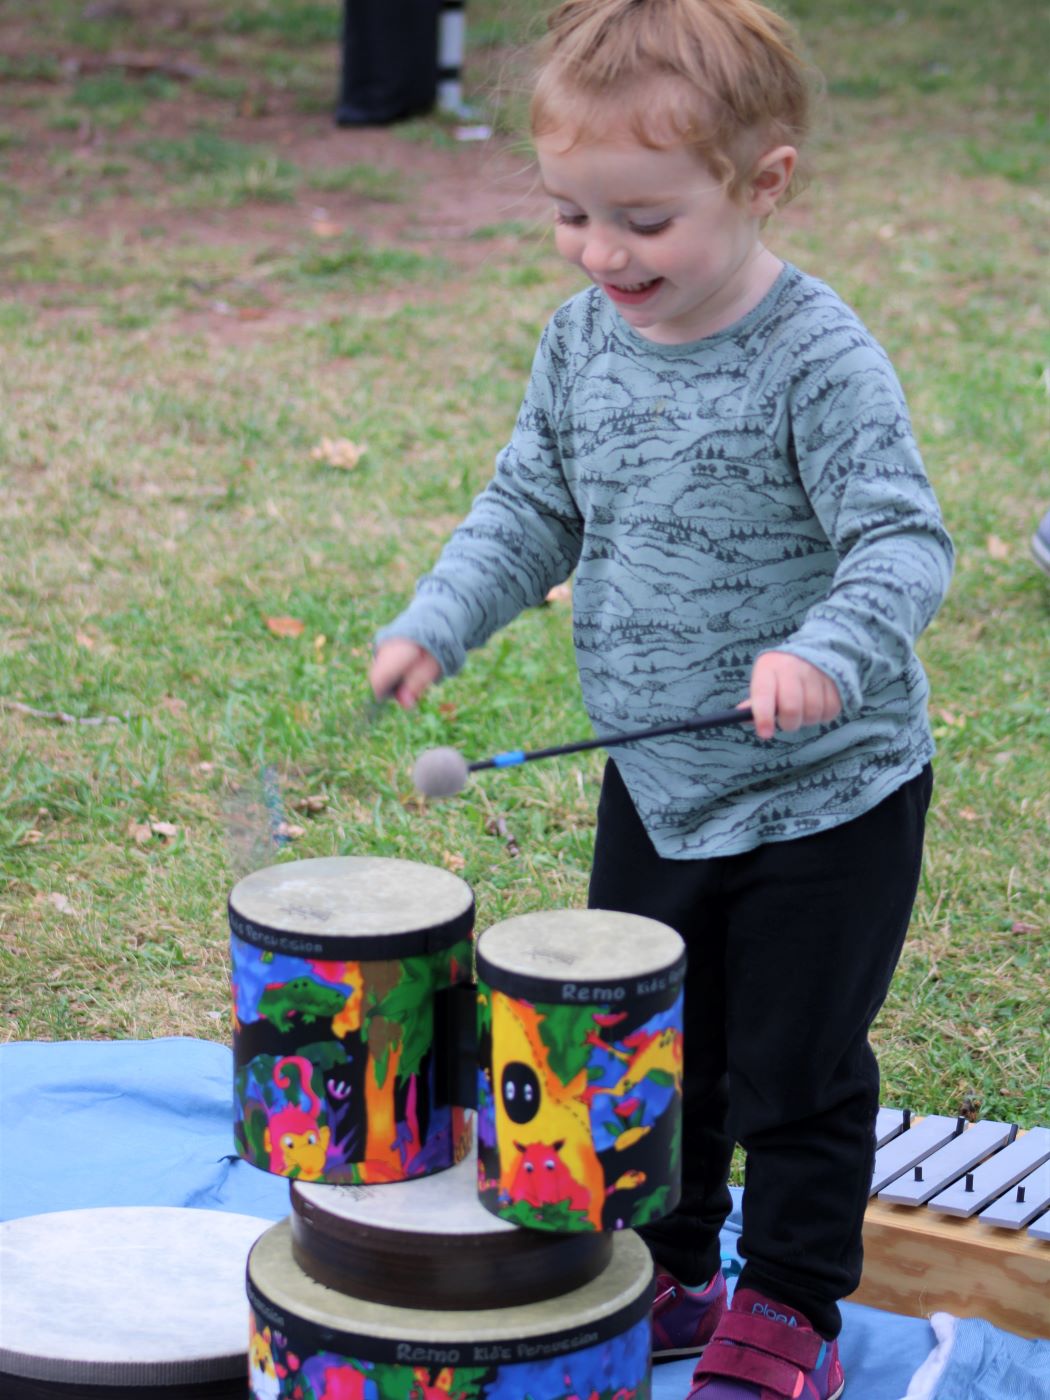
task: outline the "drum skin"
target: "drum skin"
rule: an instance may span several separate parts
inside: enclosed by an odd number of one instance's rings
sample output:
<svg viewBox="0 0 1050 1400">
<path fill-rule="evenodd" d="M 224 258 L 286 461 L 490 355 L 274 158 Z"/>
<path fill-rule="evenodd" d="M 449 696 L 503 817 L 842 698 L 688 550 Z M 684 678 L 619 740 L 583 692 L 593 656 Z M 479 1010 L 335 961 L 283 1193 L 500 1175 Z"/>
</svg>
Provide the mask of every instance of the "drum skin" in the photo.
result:
<svg viewBox="0 0 1050 1400">
<path fill-rule="evenodd" d="M 482 1204 L 505 1220 L 530 1229 L 556 1231 L 615 1230 L 643 1225 L 672 1211 L 680 1195 L 684 945 L 673 929 L 637 916 L 592 910 L 523 915 L 494 926 L 481 935 L 477 948 L 479 1047 L 478 1103 L 479 1195 Z"/>
<path fill-rule="evenodd" d="M 253 873 L 235 887 L 229 899 L 234 1063 L 234 1140 L 239 1155 L 261 1169 L 296 1180 L 348 1184 L 404 1180 L 447 1168 L 470 1150 L 472 1115 L 450 1102 L 448 1054 L 441 1038 L 443 996 L 471 976 L 473 897 L 468 885 L 444 870 L 400 860 L 338 857 L 289 863 Z"/>
</svg>

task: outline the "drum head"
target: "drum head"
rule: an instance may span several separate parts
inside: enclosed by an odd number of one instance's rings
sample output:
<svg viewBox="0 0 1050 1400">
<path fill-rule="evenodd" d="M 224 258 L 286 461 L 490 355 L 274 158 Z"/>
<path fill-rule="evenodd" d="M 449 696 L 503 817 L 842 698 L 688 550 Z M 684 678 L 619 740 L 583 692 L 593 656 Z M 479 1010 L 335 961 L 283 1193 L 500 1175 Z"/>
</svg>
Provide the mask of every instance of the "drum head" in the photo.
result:
<svg viewBox="0 0 1050 1400">
<path fill-rule="evenodd" d="M 230 926 L 235 935 L 249 943 L 276 952 L 327 959 L 384 960 L 428 953 L 448 946 L 471 932 L 475 907 L 470 885 L 443 868 L 397 859 L 362 857 L 330 857 L 290 862 L 259 870 L 242 879 L 234 888 L 229 899 Z"/>
<path fill-rule="evenodd" d="M 54 1395 L 67 1394 L 65 1387 L 99 1387 L 98 1396 L 140 1386 L 145 1397 L 170 1386 L 173 1397 L 208 1392 L 208 1383 L 243 1378 L 247 1370 L 247 1333 L 244 1304 L 244 1269 L 250 1247 L 271 1221 L 217 1211 L 156 1207 L 114 1207 L 60 1212 L 16 1219 L 0 1225 L 0 1270 L 4 1296 L 0 1319 L 0 1376 L 26 1381 L 26 1394 L 52 1394 L 46 1385 L 29 1386 L 29 1382 L 54 1382 Z M 16 1393 L 16 1383 L 9 1380 L 3 1394 Z"/>
<path fill-rule="evenodd" d="M 642 916 L 603 910 L 558 910 L 519 915 L 487 928 L 477 942 L 478 977 L 494 988 L 534 1000 L 584 1004 L 592 987 L 613 992 L 612 1000 L 624 1000 L 659 990 L 657 983 L 668 978 L 679 984 L 685 973 L 685 947 L 680 935 L 665 924 Z"/>
</svg>

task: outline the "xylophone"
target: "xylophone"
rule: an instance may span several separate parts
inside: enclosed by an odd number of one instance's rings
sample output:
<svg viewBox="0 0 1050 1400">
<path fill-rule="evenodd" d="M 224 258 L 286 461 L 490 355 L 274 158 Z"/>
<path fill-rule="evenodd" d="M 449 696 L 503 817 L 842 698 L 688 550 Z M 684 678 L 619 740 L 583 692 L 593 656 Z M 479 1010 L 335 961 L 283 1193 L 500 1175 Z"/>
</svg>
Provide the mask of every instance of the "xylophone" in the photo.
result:
<svg viewBox="0 0 1050 1400">
<path fill-rule="evenodd" d="M 919 1317 L 940 1309 L 961 1317 L 982 1317 L 998 1326 L 1030 1338 L 1050 1338 L 1050 1127 L 1037 1127 L 1025 1131 L 1012 1124 L 933 1115 L 915 1118 L 906 1110 L 882 1108 L 877 1115 L 875 1163 L 864 1227 L 864 1268 L 861 1283 L 851 1300 Z"/>
</svg>

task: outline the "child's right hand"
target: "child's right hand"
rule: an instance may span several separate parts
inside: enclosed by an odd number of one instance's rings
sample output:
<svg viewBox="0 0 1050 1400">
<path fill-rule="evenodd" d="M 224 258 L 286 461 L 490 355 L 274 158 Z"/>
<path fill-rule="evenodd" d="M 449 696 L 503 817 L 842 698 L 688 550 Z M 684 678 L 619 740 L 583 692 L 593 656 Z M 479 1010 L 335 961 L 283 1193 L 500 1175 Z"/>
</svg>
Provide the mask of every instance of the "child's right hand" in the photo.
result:
<svg viewBox="0 0 1050 1400">
<path fill-rule="evenodd" d="M 441 677 L 441 668 L 435 657 L 420 645 L 405 638 L 393 638 L 377 647 L 369 673 L 369 681 L 377 700 L 392 698 L 403 708 L 412 708 L 428 687 Z"/>
</svg>

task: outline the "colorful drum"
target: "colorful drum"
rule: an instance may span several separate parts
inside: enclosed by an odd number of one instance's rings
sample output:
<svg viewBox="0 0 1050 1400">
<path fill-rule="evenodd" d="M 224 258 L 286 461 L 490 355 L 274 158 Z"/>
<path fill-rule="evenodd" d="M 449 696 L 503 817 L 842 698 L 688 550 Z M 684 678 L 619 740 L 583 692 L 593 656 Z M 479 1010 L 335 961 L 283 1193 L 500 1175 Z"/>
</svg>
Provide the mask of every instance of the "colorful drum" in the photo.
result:
<svg viewBox="0 0 1050 1400">
<path fill-rule="evenodd" d="M 454 1018 L 446 1005 L 453 987 L 470 981 L 474 903 L 469 885 L 444 869 L 396 859 L 337 857 L 287 863 L 254 872 L 236 885 L 229 900 L 235 1077 L 234 1130 L 237 1153 L 261 1169 L 298 1180 L 353 1184 L 403 1180 L 448 1168 L 470 1149 L 471 1114 L 452 1104 L 450 1055 L 444 1045 Z"/>
<path fill-rule="evenodd" d="M 559 1234 L 520 1230 L 484 1209 L 476 1197 L 477 1163 L 473 1153 L 450 1170 L 415 1181 L 374 1186 L 341 1186 L 294 1182 L 291 1189 L 292 1251 L 299 1266 L 313 1279 L 359 1299 L 402 1307 L 456 1310 L 486 1308 L 498 1300 L 501 1307 L 511 1307 L 572 1291 L 596 1279 L 611 1260 L 613 1236 L 609 1233 Z"/>
<path fill-rule="evenodd" d="M 251 1313 L 252 1400 L 273 1400 L 297 1394 L 304 1400 L 404 1400 L 408 1397 L 474 1400 L 563 1400 L 584 1395 L 599 1400 L 649 1400 L 650 1384 L 652 1264 L 647 1248 L 633 1231 L 615 1235 L 609 1265 L 591 1283 L 558 1297 L 517 1306 L 452 1312 L 389 1306 L 345 1296 L 308 1277 L 294 1260 L 288 1221 L 266 1231 L 249 1257 L 247 1287 Z"/>
<path fill-rule="evenodd" d="M 160 1207 L 113 1207 L 59 1212 L 16 1219 L 0 1225 L 0 1273 L 4 1301 L 0 1314 L 0 1393 L 8 1400 L 156 1400 L 246 1400 L 248 1363 L 244 1321 L 244 1267 L 252 1244 L 271 1225 L 268 1220 L 216 1211 Z"/>
<path fill-rule="evenodd" d="M 538 912 L 509 919 L 484 931 L 477 943 L 479 1068 L 478 1079 L 479 1195 L 483 1205 L 507 1221 L 536 1230 L 587 1231 L 641 1226 L 670 1212 L 680 1196 L 684 945 L 675 930 L 641 916 L 595 910 Z"/>
</svg>

